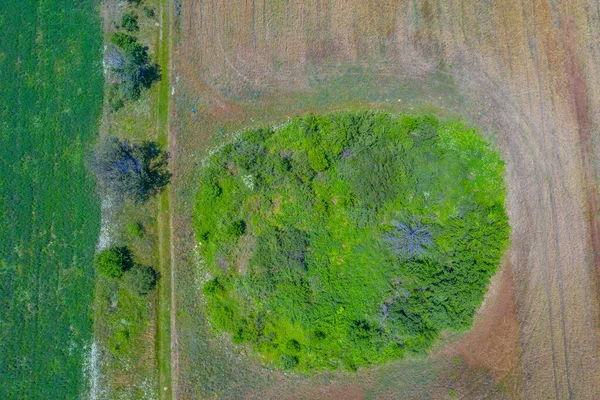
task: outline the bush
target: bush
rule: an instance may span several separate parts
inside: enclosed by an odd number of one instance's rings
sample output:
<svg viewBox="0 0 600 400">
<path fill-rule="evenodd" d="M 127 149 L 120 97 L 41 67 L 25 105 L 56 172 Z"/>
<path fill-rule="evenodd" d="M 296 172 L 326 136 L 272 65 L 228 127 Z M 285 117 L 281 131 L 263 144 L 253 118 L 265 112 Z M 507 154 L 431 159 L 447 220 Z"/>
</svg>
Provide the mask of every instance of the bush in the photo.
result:
<svg viewBox="0 0 600 400">
<path fill-rule="evenodd" d="M 144 228 L 142 223 L 140 222 L 131 222 L 126 225 L 126 228 L 127 232 L 131 237 L 136 238 L 142 238 L 144 235 Z"/>
<path fill-rule="evenodd" d="M 127 13 L 122 16 L 121 23 L 121 27 L 125 29 L 126 31 L 130 32 L 139 31 L 138 18 L 136 15 L 129 13 Z"/>
<path fill-rule="evenodd" d="M 155 10 L 146 6 L 145 5 L 143 9 L 147 18 L 154 18 L 155 16 Z"/>
<path fill-rule="evenodd" d="M 319 172 L 328 169 L 329 163 L 323 150 L 318 148 L 311 148 L 308 152 L 308 156 L 310 164 L 312 168 L 315 172 Z"/>
<path fill-rule="evenodd" d="M 123 284 L 133 293 L 142 296 L 149 294 L 155 287 L 159 276 L 153 268 L 144 266 L 136 266 L 125 273 L 123 277 Z"/>
<path fill-rule="evenodd" d="M 298 364 L 298 357 L 286 354 L 281 355 L 280 367 L 281 369 L 286 370 L 293 370 Z"/>
<path fill-rule="evenodd" d="M 234 238 L 237 238 L 241 236 L 245 233 L 246 225 L 244 221 L 242 220 L 238 220 L 234 222 L 229 226 L 228 231 L 229 235 Z"/>
<path fill-rule="evenodd" d="M 206 295 L 215 296 L 220 294 L 224 292 L 226 290 L 225 289 L 220 281 L 220 280 L 217 276 L 216 278 L 209 280 L 203 287 L 203 293 Z"/>
<path fill-rule="evenodd" d="M 148 58 L 147 51 L 147 47 L 142 45 L 137 42 L 137 38 L 131 35 L 125 33 L 119 32 L 115 32 L 111 34 L 110 39 L 111 43 L 115 45 L 124 51 L 127 56 L 133 57 L 134 61 L 142 63 L 147 62 Z"/>
<path fill-rule="evenodd" d="M 145 202 L 163 190 L 169 182 L 171 176 L 167 166 L 168 154 L 160 149 L 155 142 L 143 142 L 139 144 L 133 144 L 126 140 L 121 140 L 113 136 L 107 136 L 98 145 L 92 160 L 92 169 L 102 190 L 119 199 L 128 198 L 141 203 Z"/>
<path fill-rule="evenodd" d="M 131 252 L 127 247 L 112 247 L 99 252 L 94 259 L 94 267 L 99 274 L 107 278 L 119 278 L 127 271 L 132 267 L 133 263 Z"/>
</svg>

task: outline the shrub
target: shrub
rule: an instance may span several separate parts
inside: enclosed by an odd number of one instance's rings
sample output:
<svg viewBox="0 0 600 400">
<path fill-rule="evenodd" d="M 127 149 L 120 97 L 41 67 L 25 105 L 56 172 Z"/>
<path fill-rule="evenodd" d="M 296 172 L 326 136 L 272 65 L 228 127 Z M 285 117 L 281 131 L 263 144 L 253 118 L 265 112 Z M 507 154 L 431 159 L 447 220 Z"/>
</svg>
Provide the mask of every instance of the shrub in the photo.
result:
<svg viewBox="0 0 600 400">
<path fill-rule="evenodd" d="M 246 225 L 244 221 L 242 220 L 239 220 L 235 221 L 229 226 L 228 231 L 229 235 L 234 238 L 237 238 L 241 236 L 245 233 Z"/>
<path fill-rule="evenodd" d="M 145 5 L 143 9 L 147 18 L 154 18 L 155 16 L 155 10 L 146 6 Z"/>
<path fill-rule="evenodd" d="M 109 278 L 116 278 L 120 277 L 133 266 L 133 262 L 131 253 L 127 247 L 112 247 L 99 252 L 94 259 L 94 266 L 97 272 L 102 276 Z"/>
<path fill-rule="evenodd" d="M 130 32 L 139 31 L 138 18 L 136 15 L 129 13 L 127 13 L 122 16 L 121 23 L 121 27 L 125 29 L 126 31 Z"/>
<path fill-rule="evenodd" d="M 280 368 L 284 370 L 293 370 L 297 366 L 299 361 L 298 357 L 287 354 L 282 354 L 280 362 Z"/>
<path fill-rule="evenodd" d="M 207 295 L 213 296 L 218 295 L 224 292 L 226 290 L 225 289 L 220 281 L 220 280 L 217 276 L 216 278 L 209 280 L 203 287 L 203 293 Z"/>
<path fill-rule="evenodd" d="M 318 148 L 311 148 L 308 152 L 308 157 L 310 164 L 312 168 L 315 172 L 319 172 L 328 169 L 329 163 L 323 150 Z"/>
<path fill-rule="evenodd" d="M 145 266 L 136 266 L 125 273 L 123 277 L 123 284 L 133 293 L 142 296 L 149 294 L 155 287 L 159 276 L 153 268 Z"/>
<path fill-rule="evenodd" d="M 131 237 L 136 238 L 142 238 L 144 235 L 144 228 L 142 223 L 140 222 L 131 222 L 126 225 L 126 228 L 127 232 Z"/>
</svg>

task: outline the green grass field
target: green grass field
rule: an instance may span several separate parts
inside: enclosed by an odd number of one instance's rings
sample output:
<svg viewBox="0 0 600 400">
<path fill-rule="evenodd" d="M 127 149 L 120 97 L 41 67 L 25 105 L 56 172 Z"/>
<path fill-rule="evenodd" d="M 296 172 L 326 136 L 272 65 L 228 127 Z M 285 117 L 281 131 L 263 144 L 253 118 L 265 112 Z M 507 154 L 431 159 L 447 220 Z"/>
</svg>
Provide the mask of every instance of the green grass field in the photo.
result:
<svg viewBox="0 0 600 400">
<path fill-rule="evenodd" d="M 85 163 L 90 146 L 96 137 L 103 96 L 102 55 L 102 31 L 97 1 L 28 0 L 13 2 L 4 0 L 0 6 L 0 77 L 2 81 L 0 123 L 0 257 L 0 399 L 76 399 L 85 391 L 84 361 L 92 336 L 93 272 L 91 262 L 99 228 L 99 206 L 92 177 L 86 172 Z"/>
</svg>

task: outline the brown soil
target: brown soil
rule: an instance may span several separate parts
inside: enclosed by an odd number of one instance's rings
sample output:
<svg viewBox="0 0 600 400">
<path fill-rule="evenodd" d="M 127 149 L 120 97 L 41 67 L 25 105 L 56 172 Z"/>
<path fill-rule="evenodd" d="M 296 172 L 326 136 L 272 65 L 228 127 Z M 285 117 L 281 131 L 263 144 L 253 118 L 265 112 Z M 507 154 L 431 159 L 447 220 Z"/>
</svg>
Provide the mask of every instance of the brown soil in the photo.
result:
<svg viewBox="0 0 600 400">
<path fill-rule="evenodd" d="M 465 360 L 471 367 L 482 367 L 490 371 L 497 381 L 506 381 L 510 376 L 510 384 L 519 385 L 518 374 L 519 346 L 519 325 L 515 316 L 514 285 L 511 265 L 506 261 L 502 268 L 497 274 L 490 286 L 484 302 L 477 314 L 474 326 L 465 336 L 458 341 L 443 348 L 438 354 L 442 356 L 459 357 Z"/>
<path fill-rule="evenodd" d="M 214 133 L 224 126 L 227 132 L 260 123 L 278 123 L 297 113 L 366 107 L 403 111 L 430 106 L 443 114 L 464 116 L 479 126 L 498 146 L 506 162 L 508 195 L 506 202 L 513 230 L 511 248 L 503 270 L 496 276 L 471 333 L 435 353 L 427 369 L 436 372 L 424 382 L 415 381 L 422 394 L 413 396 L 399 390 L 413 375 L 398 370 L 390 381 L 373 377 L 386 369 L 374 369 L 368 379 L 356 378 L 355 386 L 312 386 L 324 398 L 374 397 L 389 398 L 449 397 L 450 383 L 458 398 L 600 398 L 600 337 L 599 306 L 600 243 L 597 188 L 600 114 L 600 6 L 589 0 L 422 0 L 295 0 L 283 1 L 235 0 L 182 0 L 175 58 L 177 125 L 175 242 L 181 258 L 193 245 L 190 217 L 193 172 L 208 147 L 222 140 Z M 185 351 L 194 347 L 193 340 L 182 344 L 181 357 L 200 357 Z M 292 390 L 285 377 L 276 379 L 281 388 Z M 189 393 L 204 393 L 200 384 Z M 488 377 L 506 387 L 489 384 Z M 457 357 L 467 362 L 448 362 Z M 399 365 L 409 370 L 409 363 Z"/>
</svg>

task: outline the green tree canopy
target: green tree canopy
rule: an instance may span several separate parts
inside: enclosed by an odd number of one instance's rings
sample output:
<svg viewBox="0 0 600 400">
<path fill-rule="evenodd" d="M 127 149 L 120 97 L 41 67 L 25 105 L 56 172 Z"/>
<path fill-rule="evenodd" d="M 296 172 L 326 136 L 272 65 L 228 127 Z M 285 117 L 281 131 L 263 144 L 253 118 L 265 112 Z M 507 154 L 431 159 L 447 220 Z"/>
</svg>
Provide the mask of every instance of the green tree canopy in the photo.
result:
<svg viewBox="0 0 600 400">
<path fill-rule="evenodd" d="M 126 101 L 133 100 L 137 100 L 140 96 L 143 90 L 151 87 L 153 83 L 161 79 L 160 68 L 158 64 L 152 64 L 147 51 L 148 47 L 143 45 L 138 42 L 136 37 L 122 32 L 116 32 L 111 35 L 110 41 L 119 49 L 120 57 L 124 61 L 117 63 L 109 63 L 109 69 L 115 76 L 117 82 L 113 82 L 109 94 L 109 103 L 112 109 L 116 110 L 123 106 Z"/>
</svg>

